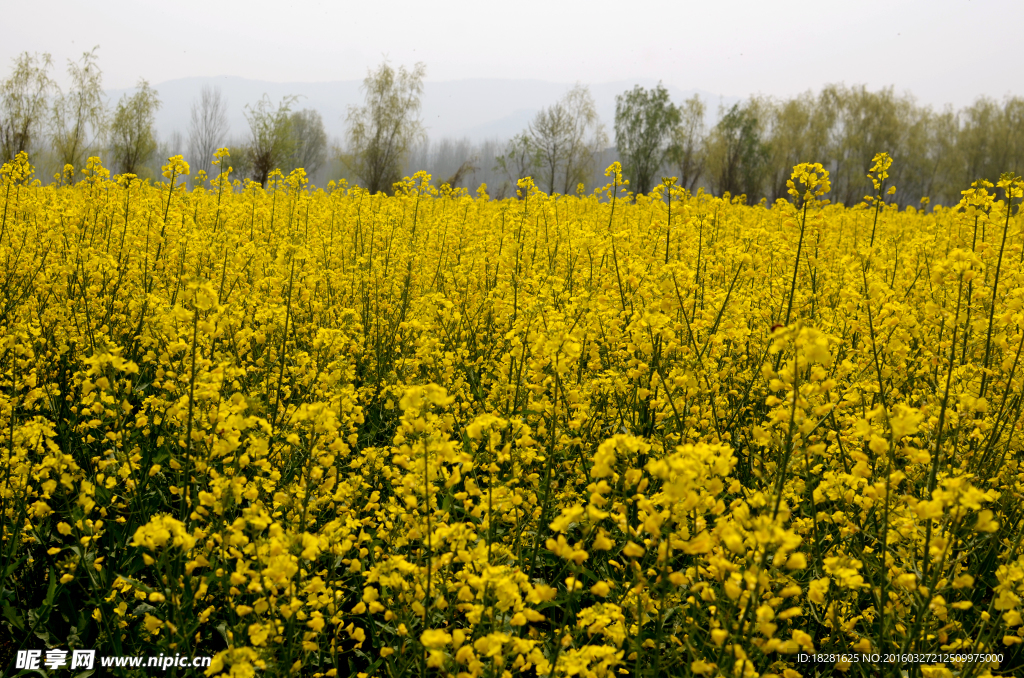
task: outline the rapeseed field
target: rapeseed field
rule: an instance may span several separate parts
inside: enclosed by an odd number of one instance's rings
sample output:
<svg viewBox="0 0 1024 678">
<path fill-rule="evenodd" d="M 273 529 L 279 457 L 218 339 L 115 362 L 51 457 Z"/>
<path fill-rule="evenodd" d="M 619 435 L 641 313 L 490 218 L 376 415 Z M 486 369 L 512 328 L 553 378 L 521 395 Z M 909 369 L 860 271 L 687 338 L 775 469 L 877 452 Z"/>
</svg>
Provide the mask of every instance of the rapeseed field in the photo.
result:
<svg viewBox="0 0 1024 678">
<path fill-rule="evenodd" d="M 546 195 L 524 178 L 514 200 L 434 186 L 424 172 L 404 180 L 390 197 L 343 184 L 312 190 L 301 169 L 260 184 L 233 181 L 224 148 L 206 178 L 187 188 L 190 168 L 176 155 L 157 182 L 110 174 L 96 159 L 44 186 L 23 154 L 2 168 L 0 247 L 0 567 L 6 667 L 17 649 L 93 647 L 115 655 L 212 655 L 206 675 L 405 677 L 615 676 L 1012 675 L 1024 668 L 1021 428 L 1024 332 L 1024 281 L 1019 177 L 967 187 L 958 206 L 900 210 L 888 203 L 890 159 L 882 153 L 870 169 L 875 193 L 853 208 L 829 204 L 829 175 L 819 164 L 794 167 L 789 198 L 770 205 L 685 191 L 667 179 L 649 195 L 631 196 L 616 163 L 594 194 Z"/>
</svg>

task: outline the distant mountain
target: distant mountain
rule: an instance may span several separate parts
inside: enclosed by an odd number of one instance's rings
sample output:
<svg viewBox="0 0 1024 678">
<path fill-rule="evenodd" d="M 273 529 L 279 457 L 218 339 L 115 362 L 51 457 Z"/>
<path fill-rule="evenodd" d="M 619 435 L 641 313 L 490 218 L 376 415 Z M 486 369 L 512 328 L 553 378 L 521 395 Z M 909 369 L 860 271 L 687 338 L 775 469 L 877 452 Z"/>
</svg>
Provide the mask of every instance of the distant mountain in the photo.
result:
<svg viewBox="0 0 1024 678">
<path fill-rule="evenodd" d="M 571 87 L 572 83 L 556 83 L 534 80 L 470 79 L 454 81 L 424 83 L 421 117 L 431 139 L 466 138 L 476 143 L 487 139 L 505 140 L 524 130 L 537 111 L 559 100 Z M 345 81 L 310 83 L 277 83 L 230 76 L 185 78 L 154 84 L 162 104 L 156 121 L 159 138 L 168 141 L 176 131 L 187 139 L 191 106 L 205 84 L 219 87 L 228 103 L 230 136 L 241 137 L 249 130 L 244 115 L 244 105 L 254 103 L 267 93 L 275 104 L 286 95 L 299 95 L 295 109 L 312 108 L 320 112 L 329 136 L 340 138 L 344 135 L 346 114 L 349 106 L 363 104 L 362 81 Z M 601 120 L 612 139 L 616 96 L 638 84 L 648 88 L 656 86 L 657 81 L 646 79 L 589 84 Z M 707 104 L 710 125 L 716 117 L 719 103 L 730 105 L 741 99 L 737 97 L 724 97 L 700 90 L 684 90 L 666 84 L 673 102 L 679 103 L 697 93 Z M 107 90 L 111 104 L 133 89 Z"/>
</svg>

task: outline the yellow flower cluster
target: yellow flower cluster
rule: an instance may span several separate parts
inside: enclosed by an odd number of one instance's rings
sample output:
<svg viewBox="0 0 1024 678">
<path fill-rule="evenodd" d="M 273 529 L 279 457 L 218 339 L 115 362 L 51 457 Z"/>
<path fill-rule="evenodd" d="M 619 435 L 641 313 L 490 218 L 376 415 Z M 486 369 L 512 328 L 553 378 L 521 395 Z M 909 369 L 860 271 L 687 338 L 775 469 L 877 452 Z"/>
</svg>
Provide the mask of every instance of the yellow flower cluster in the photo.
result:
<svg viewBox="0 0 1024 678">
<path fill-rule="evenodd" d="M 186 552 L 190 551 L 195 543 L 195 538 L 187 532 L 182 522 L 166 515 L 160 515 L 152 517 L 147 524 L 139 527 L 135 532 L 131 545 L 146 548 L 155 552 L 168 546 L 176 547 Z"/>
<path fill-rule="evenodd" d="M 172 157 L 160 182 L 113 176 L 92 158 L 77 180 L 42 186 L 24 155 L 0 170 L 0 488 L 6 629 L 15 637 L 126 655 L 216 655 L 206 675 L 323 676 L 807 676 L 797 653 L 837 655 L 829 669 L 848 670 L 850 653 L 949 655 L 922 668 L 926 675 L 1009 675 L 1024 668 L 1024 554 L 1021 550 L 1024 281 L 1019 177 L 974 184 L 957 206 L 901 211 L 886 203 L 887 155 L 870 167 L 877 195 L 852 209 L 828 204 L 829 174 L 821 165 L 798 165 L 789 183 L 793 201 L 754 206 L 683 190 L 667 179 L 651 196 L 631 196 L 617 166 L 609 168 L 609 185 L 592 195 L 548 196 L 524 179 L 517 199 L 497 201 L 433 185 L 424 173 L 399 183 L 393 198 L 340 184 L 311 190 L 301 170 L 261 185 L 233 181 L 224 150 L 205 181 L 186 189 L 187 163 Z"/>
</svg>

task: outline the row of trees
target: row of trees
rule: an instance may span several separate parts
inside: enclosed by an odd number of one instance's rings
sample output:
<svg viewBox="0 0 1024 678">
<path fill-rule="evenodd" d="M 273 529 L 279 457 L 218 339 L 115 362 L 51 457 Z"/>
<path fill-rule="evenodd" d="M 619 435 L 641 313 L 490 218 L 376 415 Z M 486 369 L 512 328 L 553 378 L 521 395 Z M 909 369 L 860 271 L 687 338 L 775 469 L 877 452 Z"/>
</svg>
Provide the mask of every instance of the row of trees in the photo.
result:
<svg viewBox="0 0 1024 678">
<path fill-rule="evenodd" d="M 101 155 L 116 172 L 142 174 L 160 147 L 155 129 L 155 116 L 161 105 L 158 92 L 142 79 L 133 94 L 125 94 L 110 111 L 105 102 L 95 48 L 76 62 L 68 61 L 68 90 L 61 89 L 50 76 L 53 65 L 50 55 L 25 53 L 15 59 L 12 74 L 0 83 L 0 153 L 4 162 L 22 151 L 31 152 L 47 146 L 59 166 L 83 167 L 88 156 Z M 168 149 L 173 153 L 184 152 L 194 164 L 203 167 L 219 147 L 229 146 L 236 177 L 250 177 L 263 185 L 275 168 L 287 172 L 300 167 L 313 176 L 328 162 L 330 146 L 321 115 L 313 109 L 294 110 L 299 97 L 289 96 L 276 103 L 266 96 L 244 108 L 249 130 L 244 139 L 229 139 L 228 104 L 218 88 L 206 87 L 192 106 L 186 149 Z M 400 178 L 403 165 L 413 146 L 426 140 L 422 124 L 417 119 L 426 67 L 419 63 L 412 71 L 396 70 L 385 63 L 365 78 L 366 106 L 349 108 L 347 149 L 335 154 L 368 189 L 389 191 Z M 184 145 L 185 139 L 172 139 L 174 146 Z"/>
<path fill-rule="evenodd" d="M 615 129 L 618 154 L 635 191 L 647 193 L 662 173 L 676 173 L 684 186 L 692 190 L 699 184 L 720 195 L 727 192 L 754 200 L 763 197 L 772 202 L 785 197 L 791 168 L 802 161 L 822 162 L 832 175 L 832 200 L 849 205 L 860 201 L 871 188 L 866 172 L 875 153 L 886 150 L 894 159 L 892 174 L 897 188 L 895 200 L 902 205 L 915 204 L 925 195 L 941 203 L 957 202 L 961 190 L 979 177 L 995 181 L 1002 172 L 1024 170 L 1024 98 L 1010 97 L 1001 104 L 986 97 L 959 111 L 918 106 L 911 95 L 897 95 L 891 87 L 873 92 L 862 86 L 829 85 L 816 95 L 809 92 L 789 99 L 754 97 L 720 111 L 717 123 L 705 133 L 703 104 L 696 98 L 675 106 L 661 85 L 652 90 L 638 88 L 617 97 Z"/>
<path fill-rule="evenodd" d="M 102 94 L 102 75 L 96 63 L 96 49 L 84 54 L 80 62 L 68 62 L 68 78 L 71 86 L 66 90 L 59 88 L 49 76 L 53 59 L 47 54 L 22 54 L 14 60 L 14 67 L 10 76 L 0 83 L 0 154 L 5 162 L 21 151 L 28 151 L 43 141 L 46 136 L 61 163 L 82 166 L 85 158 L 108 128 L 108 117 Z"/>
<path fill-rule="evenodd" d="M 67 70 L 69 85 L 66 89 L 59 87 L 50 75 L 53 64 L 50 55 L 24 53 L 15 59 L 12 74 L 0 83 L 0 154 L 5 162 L 21 151 L 30 151 L 47 142 L 59 165 L 84 166 L 86 158 L 104 148 L 113 165 L 123 172 L 137 173 L 156 150 L 155 115 L 160 106 L 158 94 L 145 79 L 140 80 L 135 94 L 123 96 L 110 111 L 104 100 L 101 74 L 95 48 L 76 62 L 69 60 Z"/>
<path fill-rule="evenodd" d="M 707 128 L 705 104 L 697 95 L 676 105 L 664 85 L 649 89 L 638 86 L 617 96 L 614 127 L 615 144 L 611 158 L 620 160 L 634 193 L 648 193 L 663 176 L 677 176 L 678 184 L 692 191 L 702 187 L 716 194 L 746 195 L 749 201 L 764 198 L 771 202 L 787 196 L 786 183 L 795 164 L 811 161 L 823 163 L 832 175 L 832 200 L 849 205 L 861 201 L 871 188 L 866 172 L 876 152 L 887 151 L 895 160 L 892 173 L 897 189 L 895 200 L 902 205 L 917 204 L 923 196 L 948 204 L 959 200 L 961 189 L 980 177 L 994 182 L 1002 172 L 1024 172 L 1024 99 L 1012 96 L 1000 103 L 986 97 L 959 111 L 948 107 L 941 111 L 918 105 L 910 94 L 897 95 L 892 87 L 873 92 L 862 86 L 827 85 L 819 94 L 806 93 L 788 100 L 758 96 L 719 110 L 716 124 Z M 569 193 L 589 175 L 606 138 L 587 89 L 577 85 L 558 103 L 539 112 L 527 129 L 509 141 L 497 162 L 513 186 L 517 177 L 532 176 L 549 192 Z"/>
<path fill-rule="evenodd" d="M 833 85 L 786 100 L 757 96 L 718 111 L 717 122 L 708 129 L 706 104 L 697 96 L 675 104 L 664 86 L 634 88 L 616 97 L 613 147 L 587 87 L 577 84 L 560 100 L 539 112 L 525 130 L 506 142 L 489 142 L 478 148 L 464 142 L 440 144 L 431 155 L 419 113 L 426 67 L 393 69 L 386 61 L 364 79 L 365 104 L 348 108 L 346 142 L 331 152 L 321 115 L 313 109 L 295 110 L 298 97 L 286 97 L 276 104 L 267 97 L 244 108 L 249 129 L 245 139 L 228 139 L 227 103 L 218 89 L 206 87 L 192 106 L 186 156 L 200 167 L 220 146 L 229 146 L 236 177 L 250 177 L 263 184 L 275 168 L 287 172 L 301 166 L 312 176 L 335 158 L 345 173 L 369 190 L 389 192 L 400 177 L 424 168 L 449 185 L 500 175 L 497 195 L 513 194 L 517 180 L 530 175 L 547 193 L 573 193 L 598 181 L 599 167 L 619 159 L 635 193 L 648 193 L 663 176 L 674 175 L 683 188 L 774 200 L 785 197 L 790 169 L 799 162 L 820 161 L 832 172 L 832 200 L 848 204 L 860 201 L 870 188 L 865 172 L 875 153 L 885 150 L 893 157 L 897 202 L 907 206 L 928 195 L 936 202 L 955 202 L 962 187 L 979 178 L 996 179 L 1001 172 L 1024 170 L 1024 99 L 1012 96 L 1001 103 L 984 98 L 959 111 L 918 106 L 911 95 L 897 95 L 891 87 L 873 92 L 862 86 Z M 108 111 L 95 49 L 68 65 L 69 87 L 64 91 L 50 78 L 51 56 L 23 54 L 15 60 L 12 75 L 0 83 L 0 150 L 4 159 L 47 142 L 59 165 L 83 166 L 87 156 L 103 152 L 105 161 L 119 172 L 141 173 L 159 147 L 154 125 L 160 96 L 144 79 Z M 413 166 L 410 162 L 441 164 L 445 167 Z"/>
<path fill-rule="evenodd" d="M 109 166 L 121 173 L 145 174 L 159 146 L 154 120 L 161 104 L 158 92 L 145 80 L 140 80 L 134 93 L 123 95 L 110 110 L 105 101 L 95 47 L 77 62 L 68 61 L 67 71 L 68 88 L 62 88 L 51 78 L 52 58 L 47 54 L 24 53 L 15 59 L 11 75 L 0 83 L 0 154 L 5 162 L 21 151 L 32 152 L 46 145 L 59 166 L 83 167 L 89 155 L 102 155 Z M 322 167 L 327 159 L 328 140 L 320 114 L 313 109 L 291 110 L 298 97 L 287 97 L 275 107 L 267 97 L 245 108 L 250 129 L 247 139 L 231 141 L 232 161 L 241 176 L 249 176 L 263 183 L 271 170 L 303 167 L 310 175 Z M 218 88 L 205 87 L 197 100 L 193 102 L 186 149 L 174 148 L 173 153 L 185 152 L 196 164 L 206 164 L 217 149 L 228 144 L 227 102 Z"/>
<path fill-rule="evenodd" d="M 349 107 L 347 118 L 346 147 L 334 149 L 336 158 L 371 192 L 391 191 L 394 184 L 401 180 L 403 168 L 414 146 L 426 140 L 425 130 L 418 117 L 426 67 L 420 62 L 409 72 L 403 66 L 396 70 L 386 62 L 364 79 L 365 105 Z M 254 105 L 245 107 L 250 134 L 240 153 L 232 152 L 232 160 L 242 173 L 263 184 L 274 169 L 290 170 L 300 166 L 313 175 L 328 159 L 328 141 L 320 113 L 310 109 L 294 112 L 290 109 L 298 98 L 291 96 L 284 98 L 276 105 L 266 96 Z M 202 121 L 211 117 L 200 107 L 198 116 Z"/>
</svg>

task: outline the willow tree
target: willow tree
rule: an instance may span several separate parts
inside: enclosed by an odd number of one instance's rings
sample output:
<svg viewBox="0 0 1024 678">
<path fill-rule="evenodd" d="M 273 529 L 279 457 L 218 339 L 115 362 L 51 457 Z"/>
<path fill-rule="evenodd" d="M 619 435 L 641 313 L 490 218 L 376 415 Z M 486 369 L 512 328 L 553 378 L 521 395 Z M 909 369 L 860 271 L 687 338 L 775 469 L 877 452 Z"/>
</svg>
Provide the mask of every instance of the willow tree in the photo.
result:
<svg viewBox="0 0 1024 678">
<path fill-rule="evenodd" d="M 679 185 L 693 192 L 704 173 L 706 164 L 705 105 L 699 95 L 695 94 L 680 105 L 678 109 L 680 116 L 679 124 L 672 130 L 672 139 L 667 159 L 678 173 Z"/>
<path fill-rule="evenodd" d="M 137 91 L 132 95 L 125 94 L 117 104 L 110 129 L 111 145 L 114 166 L 122 173 L 138 174 L 141 167 L 150 159 L 157 147 L 155 127 L 155 114 L 161 105 L 157 91 L 152 88 L 146 80 L 141 79 Z"/>
<path fill-rule="evenodd" d="M 309 176 L 316 174 L 327 160 L 327 135 L 321 115 L 314 109 L 304 109 L 291 113 L 289 122 L 291 139 L 291 153 L 288 159 L 286 168 L 290 171 L 296 168 L 303 168 Z"/>
<path fill-rule="evenodd" d="M 265 95 L 254 105 L 247 105 L 245 115 L 250 128 L 250 133 L 246 151 L 253 179 L 264 186 L 271 172 L 283 166 L 291 156 L 293 149 L 293 142 L 291 130 L 291 107 L 296 100 L 296 96 L 285 96 L 275 110 L 269 96 Z"/>
<path fill-rule="evenodd" d="M 342 159 L 371 193 L 384 192 L 391 195 L 395 183 L 401 180 L 401 170 L 406 157 L 413 146 L 425 139 L 425 131 L 418 117 L 426 68 L 423 63 L 417 63 L 411 72 L 403 66 L 396 71 L 385 60 L 375 72 L 370 71 L 364 81 L 365 105 L 349 107 L 347 117 L 347 151 L 341 154 Z"/>
<path fill-rule="evenodd" d="M 28 152 L 46 122 L 49 95 L 53 85 L 49 76 L 52 60 L 49 54 L 30 54 L 26 51 L 13 60 L 14 68 L 9 77 L 0 83 L 0 157 L 0 162 L 10 161 L 21 151 Z"/>
<path fill-rule="evenodd" d="M 58 88 L 52 104 L 51 130 L 53 147 L 61 164 L 82 168 L 90 154 L 94 153 L 101 144 L 107 129 L 107 112 L 102 85 L 102 73 L 98 66 L 96 53 L 98 46 L 84 53 L 78 63 L 68 60 L 68 77 L 71 85 L 66 91 Z"/>
<path fill-rule="evenodd" d="M 748 200 L 755 201 L 761 196 L 761 186 L 765 178 L 768 159 L 768 150 L 764 134 L 764 101 L 751 99 L 741 104 L 735 104 L 724 113 L 709 135 L 707 145 L 709 178 L 714 192 L 720 195 L 727 192 L 735 196 L 746 195 Z"/>
<path fill-rule="evenodd" d="M 616 96 L 615 121 L 614 125 L 616 148 L 623 161 L 624 172 L 631 182 L 631 187 L 637 195 L 649 193 L 654 183 L 656 174 L 672 151 L 673 133 L 682 121 L 681 109 L 672 103 L 667 90 L 660 82 L 656 88 L 648 90 L 638 85 L 631 90 Z"/>
</svg>

